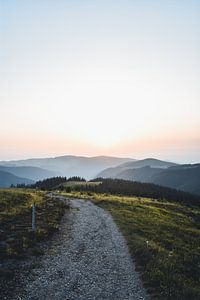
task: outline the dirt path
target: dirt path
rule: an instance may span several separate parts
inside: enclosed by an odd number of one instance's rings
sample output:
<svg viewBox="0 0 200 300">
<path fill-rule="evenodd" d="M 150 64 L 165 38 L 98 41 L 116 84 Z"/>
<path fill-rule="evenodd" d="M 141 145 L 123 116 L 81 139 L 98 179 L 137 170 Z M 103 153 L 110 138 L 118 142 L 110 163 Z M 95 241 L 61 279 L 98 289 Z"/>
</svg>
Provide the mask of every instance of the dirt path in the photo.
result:
<svg viewBox="0 0 200 300">
<path fill-rule="evenodd" d="M 111 217 L 107 212 L 87 201 L 77 199 L 69 201 L 72 208 L 70 212 L 65 218 L 62 224 L 61 231 L 56 238 L 51 248 L 43 257 L 39 266 L 32 271 L 26 283 L 23 295 L 17 297 L 16 299 L 59 300 L 63 300 L 67 299 L 71 300 L 110 299 L 117 300 L 136 299 L 134 300 L 147 299 L 146 295 L 130 257 L 125 241 Z"/>
</svg>

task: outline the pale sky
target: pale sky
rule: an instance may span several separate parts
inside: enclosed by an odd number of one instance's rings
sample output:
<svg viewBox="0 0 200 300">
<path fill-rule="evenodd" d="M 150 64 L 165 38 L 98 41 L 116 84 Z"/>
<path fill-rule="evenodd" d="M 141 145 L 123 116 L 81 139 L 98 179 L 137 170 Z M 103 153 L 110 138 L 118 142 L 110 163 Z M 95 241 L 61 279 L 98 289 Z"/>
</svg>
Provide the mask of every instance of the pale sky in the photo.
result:
<svg viewBox="0 0 200 300">
<path fill-rule="evenodd" d="M 85 1 L 71 0 L 0 0 L 0 160 L 36 157 L 43 157 L 69 154 L 93 156 L 98 155 L 111 155 L 137 158 L 154 157 L 180 162 L 200 162 L 200 0 L 195 0 L 145 0 Z"/>
</svg>

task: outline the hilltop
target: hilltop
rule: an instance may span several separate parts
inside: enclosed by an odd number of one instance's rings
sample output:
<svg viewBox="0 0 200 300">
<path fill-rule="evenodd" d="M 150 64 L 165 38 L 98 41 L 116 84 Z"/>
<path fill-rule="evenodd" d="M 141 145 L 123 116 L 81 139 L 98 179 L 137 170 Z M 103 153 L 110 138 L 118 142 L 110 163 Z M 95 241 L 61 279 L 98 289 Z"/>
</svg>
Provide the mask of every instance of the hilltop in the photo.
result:
<svg viewBox="0 0 200 300">
<path fill-rule="evenodd" d="M 64 176 L 68 177 L 77 176 L 83 177 L 87 179 L 91 179 L 99 173 L 105 169 L 110 167 L 114 167 L 125 162 L 131 161 L 134 159 L 127 158 L 123 158 L 106 156 L 102 156 L 88 157 L 81 156 L 65 155 L 67 156 L 62 156 L 46 158 L 37 158 L 21 160 L 4 161 L 0 161 L 0 167 L 4 166 L 5 167 L 31 167 L 38 168 L 38 176 L 40 172 L 40 178 L 37 178 L 37 180 L 43 179 L 48 177 L 57 176 Z M 27 173 L 31 171 L 27 169 Z M 15 172 L 17 171 L 15 168 Z"/>
<path fill-rule="evenodd" d="M 180 165 L 170 162 L 162 161 L 154 159 L 146 159 L 138 161 L 130 162 L 125 163 L 113 168 L 108 168 L 103 171 L 99 173 L 97 177 L 108 178 L 114 178 L 147 183 L 153 183 L 159 185 L 164 186 L 191 193 L 200 194 L 200 164 L 196 164 Z"/>
</svg>

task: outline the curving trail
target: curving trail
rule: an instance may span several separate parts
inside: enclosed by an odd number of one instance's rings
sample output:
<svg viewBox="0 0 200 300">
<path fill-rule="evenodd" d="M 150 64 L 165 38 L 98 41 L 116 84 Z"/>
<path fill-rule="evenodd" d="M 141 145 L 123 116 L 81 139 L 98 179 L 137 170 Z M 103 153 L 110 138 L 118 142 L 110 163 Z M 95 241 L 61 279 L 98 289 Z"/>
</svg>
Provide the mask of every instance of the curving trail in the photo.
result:
<svg viewBox="0 0 200 300">
<path fill-rule="evenodd" d="M 25 284 L 24 293 L 16 298 L 26 300 L 32 299 L 36 300 L 67 300 L 73 300 L 108 299 L 119 300 L 133 299 L 137 300 L 142 299 L 148 299 L 145 291 L 136 272 L 124 239 L 109 213 L 88 201 L 76 199 L 74 200 L 68 200 L 72 208 L 69 213 L 65 216 L 61 226 L 61 230 L 49 250 L 43 257 L 39 266 L 32 271 Z"/>
</svg>

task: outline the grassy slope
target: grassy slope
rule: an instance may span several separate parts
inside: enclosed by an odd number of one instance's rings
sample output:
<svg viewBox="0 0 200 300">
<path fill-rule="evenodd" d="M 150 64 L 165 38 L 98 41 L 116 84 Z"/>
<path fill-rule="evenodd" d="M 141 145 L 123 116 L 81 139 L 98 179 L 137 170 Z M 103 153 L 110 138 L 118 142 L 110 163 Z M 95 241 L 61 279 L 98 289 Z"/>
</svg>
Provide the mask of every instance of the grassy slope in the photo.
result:
<svg viewBox="0 0 200 300">
<path fill-rule="evenodd" d="M 5 257 L 18 256 L 24 255 L 24 251 L 26 251 L 33 242 L 32 238 L 31 223 L 31 206 L 33 202 L 36 204 L 36 211 L 37 213 L 36 218 L 37 227 L 35 236 L 37 241 L 47 237 L 53 231 L 58 228 L 59 221 L 64 212 L 65 205 L 63 203 L 47 197 L 44 193 L 40 192 L 15 189 L 0 189 L 0 221 L 1 233 L 0 237 L 1 247 L 1 258 Z"/>
<path fill-rule="evenodd" d="M 93 200 L 98 205 L 108 210 L 112 215 L 126 239 L 131 253 L 136 260 L 136 265 L 142 276 L 144 283 L 148 288 L 153 298 L 158 299 L 200 299 L 200 286 L 199 282 L 200 274 L 200 208 L 196 207 L 191 207 L 174 202 L 161 201 L 145 198 L 93 194 L 91 193 L 77 193 L 73 192 L 67 196 L 80 197 Z"/>
<path fill-rule="evenodd" d="M 61 218 L 64 213 L 66 206 L 63 202 L 47 197 L 44 192 L 40 192 L 32 190 L 8 189 L 0 189 L 0 260 L 2 264 L 0 267 L 0 293 L 5 285 L 8 285 L 15 271 L 14 264 L 21 258 L 29 257 L 29 256 L 41 254 L 41 250 L 39 246 L 39 242 L 44 241 L 58 228 Z M 35 235 L 33 233 L 31 229 L 31 206 L 33 202 L 36 203 L 36 221 L 37 227 Z M 11 261 L 12 270 L 4 266 L 6 265 L 10 265 Z"/>
<path fill-rule="evenodd" d="M 67 182 L 66 182 L 62 184 L 61 185 L 65 187 L 68 187 L 73 188 L 77 186 L 95 186 L 101 183 L 102 182 L 93 182 L 85 181 L 87 182 L 81 181 L 69 181 Z"/>
</svg>

